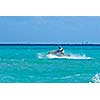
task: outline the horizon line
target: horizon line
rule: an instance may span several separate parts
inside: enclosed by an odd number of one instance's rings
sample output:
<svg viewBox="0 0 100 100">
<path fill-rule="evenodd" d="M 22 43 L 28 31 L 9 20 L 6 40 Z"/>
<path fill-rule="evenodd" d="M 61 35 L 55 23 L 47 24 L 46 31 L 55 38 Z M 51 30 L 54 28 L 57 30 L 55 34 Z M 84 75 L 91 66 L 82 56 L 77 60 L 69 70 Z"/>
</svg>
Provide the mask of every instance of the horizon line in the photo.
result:
<svg viewBox="0 0 100 100">
<path fill-rule="evenodd" d="M 46 43 L 12 43 L 14 44 L 10 43 L 3 43 L 1 44 L 0 42 L 0 46 L 18 46 L 16 45 L 21 46 L 100 46 L 100 43 L 86 43 L 88 44 L 82 43 L 84 44 L 80 43 L 48 43 L 50 44 Z"/>
</svg>

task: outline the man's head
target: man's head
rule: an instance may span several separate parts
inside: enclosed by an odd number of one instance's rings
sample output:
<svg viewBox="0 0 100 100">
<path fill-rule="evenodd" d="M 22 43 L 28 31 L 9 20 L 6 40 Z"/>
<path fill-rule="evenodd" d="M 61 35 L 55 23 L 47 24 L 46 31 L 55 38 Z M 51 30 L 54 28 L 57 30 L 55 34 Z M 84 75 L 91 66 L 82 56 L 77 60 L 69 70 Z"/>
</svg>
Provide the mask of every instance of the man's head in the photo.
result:
<svg viewBox="0 0 100 100">
<path fill-rule="evenodd" d="M 58 48 L 61 49 L 60 45 Z"/>
</svg>

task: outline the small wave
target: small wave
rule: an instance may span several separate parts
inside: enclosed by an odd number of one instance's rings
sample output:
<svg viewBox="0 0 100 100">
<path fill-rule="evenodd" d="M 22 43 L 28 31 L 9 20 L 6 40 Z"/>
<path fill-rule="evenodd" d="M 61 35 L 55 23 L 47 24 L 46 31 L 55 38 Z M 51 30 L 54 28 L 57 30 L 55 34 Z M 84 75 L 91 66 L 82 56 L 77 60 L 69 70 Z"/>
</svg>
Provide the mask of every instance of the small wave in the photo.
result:
<svg viewBox="0 0 100 100">
<path fill-rule="evenodd" d="M 37 54 L 39 59 L 41 59 L 45 58 L 43 54 L 39 53 Z"/>
<path fill-rule="evenodd" d="M 97 73 L 96 75 L 92 77 L 91 82 L 94 83 L 100 83 L 100 73 Z"/>
<path fill-rule="evenodd" d="M 77 75 L 77 77 L 81 75 L 79 74 L 75 74 L 76 77 Z"/>
<path fill-rule="evenodd" d="M 57 80 L 62 80 L 71 78 L 73 76 L 64 76 L 62 77 L 55 77 L 52 79 Z"/>
</svg>

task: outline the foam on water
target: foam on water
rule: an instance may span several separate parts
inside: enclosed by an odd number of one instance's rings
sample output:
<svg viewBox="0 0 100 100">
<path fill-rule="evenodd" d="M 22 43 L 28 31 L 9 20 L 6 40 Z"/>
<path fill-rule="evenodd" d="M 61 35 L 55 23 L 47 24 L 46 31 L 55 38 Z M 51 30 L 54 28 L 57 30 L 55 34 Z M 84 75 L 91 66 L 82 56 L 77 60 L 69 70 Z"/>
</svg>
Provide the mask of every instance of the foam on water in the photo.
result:
<svg viewBox="0 0 100 100">
<path fill-rule="evenodd" d="M 45 58 L 43 54 L 42 53 L 38 53 L 37 55 L 39 59 L 41 59 Z"/>
<path fill-rule="evenodd" d="M 96 75 L 92 77 L 91 82 L 94 83 L 100 83 L 100 73 L 97 73 Z"/>
<path fill-rule="evenodd" d="M 59 56 L 51 54 L 44 55 L 40 53 L 38 53 L 38 58 L 41 59 L 45 58 L 52 59 L 56 59 L 54 58 L 59 59 L 92 59 L 92 58 L 85 55 L 75 54 L 70 54 L 70 56 Z"/>
<path fill-rule="evenodd" d="M 46 58 L 58 58 L 71 59 L 91 59 L 91 57 L 88 57 L 84 55 L 76 55 L 64 56 L 60 56 L 62 57 L 50 54 L 46 56 L 48 57 Z"/>
</svg>

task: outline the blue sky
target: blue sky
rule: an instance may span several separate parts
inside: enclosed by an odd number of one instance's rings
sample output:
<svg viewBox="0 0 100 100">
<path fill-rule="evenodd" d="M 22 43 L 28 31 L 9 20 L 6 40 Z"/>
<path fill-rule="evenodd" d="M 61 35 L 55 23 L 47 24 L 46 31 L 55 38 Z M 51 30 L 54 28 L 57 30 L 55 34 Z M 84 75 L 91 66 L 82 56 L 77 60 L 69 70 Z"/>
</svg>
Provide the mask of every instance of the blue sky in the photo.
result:
<svg viewBox="0 0 100 100">
<path fill-rule="evenodd" d="M 21 17 L 16 16 L 10 17 L 4 16 L 6 17 L 0 16 L 0 43 L 80 43 L 89 41 L 87 42 L 91 43 L 100 43 L 100 17 L 95 17 L 97 16 L 91 17 L 83 17 L 67 16 L 63 17 L 57 16 L 51 17 L 33 16 L 27 16 Z"/>
</svg>

